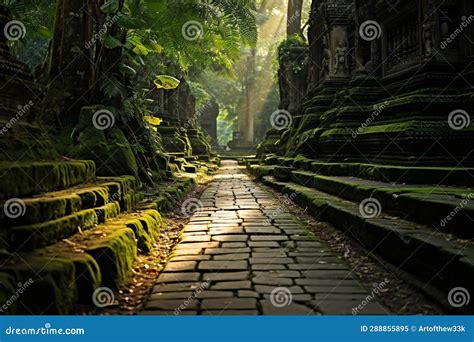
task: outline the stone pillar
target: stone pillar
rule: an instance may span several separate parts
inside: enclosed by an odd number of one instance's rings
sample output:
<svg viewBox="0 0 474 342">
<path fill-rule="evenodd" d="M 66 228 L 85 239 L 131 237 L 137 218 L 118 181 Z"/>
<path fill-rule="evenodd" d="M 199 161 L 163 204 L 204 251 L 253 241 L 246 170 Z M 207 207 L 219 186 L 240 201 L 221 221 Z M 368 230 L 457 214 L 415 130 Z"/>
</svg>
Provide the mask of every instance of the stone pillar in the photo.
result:
<svg viewBox="0 0 474 342">
<path fill-rule="evenodd" d="M 217 132 L 217 118 L 219 114 L 219 106 L 215 99 L 211 99 L 208 103 L 205 104 L 200 112 L 200 118 L 201 126 L 204 132 L 210 136 L 212 140 L 210 144 L 214 147 L 218 147 Z"/>
<path fill-rule="evenodd" d="M 289 111 L 293 115 L 297 115 L 301 102 L 305 95 L 307 90 L 308 72 L 307 62 L 308 52 L 308 48 L 303 46 L 297 46 L 285 49 L 281 49 L 279 59 L 280 67 L 278 73 L 280 92 L 280 103 L 279 108 Z"/>
</svg>

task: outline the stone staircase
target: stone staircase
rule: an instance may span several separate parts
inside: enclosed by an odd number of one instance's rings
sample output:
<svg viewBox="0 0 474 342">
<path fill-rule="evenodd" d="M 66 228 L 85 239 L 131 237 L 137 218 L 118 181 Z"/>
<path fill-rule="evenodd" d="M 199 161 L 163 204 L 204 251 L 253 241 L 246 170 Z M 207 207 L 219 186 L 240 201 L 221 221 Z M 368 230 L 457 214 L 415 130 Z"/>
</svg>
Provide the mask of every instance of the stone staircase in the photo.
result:
<svg viewBox="0 0 474 342">
<path fill-rule="evenodd" d="M 2 313 L 13 314 L 65 314 L 88 311 L 94 303 L 94 291 L 100 287 L 116 290 L 126 281 L 138 254 L 147 254 L 157 242 L 163 223 L 158 209 L 173 208 L 173 204 L 194 187 L 194 181 L 190 179 L 179 180 L 145 198 L 143 192 L 139 191 L 137 181 L 132 176 L 108 177 L 96 177 L 94 163 L 90 161 L 63 160 L 58 162 L 46 162 L 0 165 L 0 187 L 1 191 L 0 206 L 0 302 L 9 304 L 0 308 Z"/>
<path fill-rule="evenodd" d="M 289 158 L 270 156 L 260 165 L 256 159 L 245 160 L 248 170 L 267 185 L 285 194 L 319 220 L 329 222 L 353 238 L 368 251 L 376 254 L 392 264 L 394 271 L 410 274 L 409 278 L 430 296 L 434 298 L 448 310 L 460 313 L 473 308 L 472 302 L 468 307 L 456 308 L 447 301 L 449 291 L 456 287 L 463 287 L 473 294 L 474 288 L 474 208 L 473 169 L 459 168 L 402 167 L 387 165 L 344 163 L 326 163 L 301 157 Z"/>
</svg>

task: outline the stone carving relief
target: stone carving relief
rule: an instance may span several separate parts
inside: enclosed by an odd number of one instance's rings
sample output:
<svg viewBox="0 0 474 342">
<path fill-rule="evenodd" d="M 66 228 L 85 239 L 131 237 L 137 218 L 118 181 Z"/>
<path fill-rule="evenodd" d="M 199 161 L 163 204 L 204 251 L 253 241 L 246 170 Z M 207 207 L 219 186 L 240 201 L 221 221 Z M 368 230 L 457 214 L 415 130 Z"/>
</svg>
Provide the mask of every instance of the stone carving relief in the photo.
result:
<svg viewBox="0 0 474 342">
<path fill-rule="evenodd" d="M 328 45 L 328 41 L 326 36 L 324 36 L 323 39 L 323 54 L 321 66 L 321 73 L 322 77 L 324 77 L 330 73 L 330 66 L 332 58 L 332 55 Z"/>
<path fill-rule="evenodd" d="M 349 72 L 349 63 L 347 53 L 348 55 L 348 45 L 346 41 L 342 39 L 340 39 L 337 46 L 335 50 L 334 65 L 334 75 L 339 76 L 347 76 Z"/>
</svg>

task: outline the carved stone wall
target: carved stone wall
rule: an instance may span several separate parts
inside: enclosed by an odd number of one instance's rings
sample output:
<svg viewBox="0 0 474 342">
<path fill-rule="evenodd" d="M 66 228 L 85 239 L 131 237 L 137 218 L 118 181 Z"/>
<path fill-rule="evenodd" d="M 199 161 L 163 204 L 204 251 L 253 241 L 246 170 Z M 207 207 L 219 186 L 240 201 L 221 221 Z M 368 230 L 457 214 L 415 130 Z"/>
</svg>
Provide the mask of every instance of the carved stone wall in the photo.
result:
<svg viewBox="0 0 474 342">
<path fill-rule="evenodd" d="M 296 117 L 291 128 L 282 134 L 285 154 L 294 155 L 301 153 L 317 159 L 425 165 L 457 165 L 461 159 L 466 164 L 474 164 L 470 151 L 474 145 L 473 127 L 465 122 L 472 120 L 470 111 L 474 100 L 473 83 L 474 68 L 470 65 L 473 59 L 474 23 L 474 4 L 468 0 L 426 0 L 404 1 L 368 0 L 314 0 L 312 6 L 309 33 L 308 91 L 297 112 L 303 114 Z M 465 127 L 453 127 L 453 118 L 455 114 L 466 123 Z M 287 105 L 298 98 L 283 92 L 282 102 Z"/>
</svg>

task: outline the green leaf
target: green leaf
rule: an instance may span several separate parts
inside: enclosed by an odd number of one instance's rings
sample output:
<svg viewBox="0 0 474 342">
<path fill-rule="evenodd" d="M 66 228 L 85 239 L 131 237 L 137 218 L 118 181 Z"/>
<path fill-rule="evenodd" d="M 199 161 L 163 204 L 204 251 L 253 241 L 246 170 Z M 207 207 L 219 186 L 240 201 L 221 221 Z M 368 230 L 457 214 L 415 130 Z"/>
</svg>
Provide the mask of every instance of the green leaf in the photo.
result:
<svg viewBox="0 0 474 342">
<path fill-rule="evenodd" d="M 136 70 L 131 67 L 125 64 L 121 63 L 119 66 L 119 69 L 122 74 L 132 76 L 136 75 Z"/>
<path fill-rule="evenodd" d="M 144 0 L 144 4 L 151 10 L 155 12 L 162 12 L 167 8 L 168 4 L 163 0 Z"/>
<path fill-rule="evenodd" d="M 179 86 L 180 82 L 179 80 L 171 76 L 167 75 L 157 75 L 155 78 L 154 83 L 158 89 L 164 89 L 168 90 L 177 88 Z"/>
<path fill-rule="evenodd" d="M 117 12 L 119 8 L 119 4 L 118 0 L 107 0 L 100 8 L 103 13 L 107 13 L 108 14 Z"/>
<path fill-rule="evenodd" d="M 133 48 L 133 52 L 134 52 L 138 55 L 147 55 L 149 53 L 149 49 L 148 49 L 142 44 L 138 44 Z"/>
<path fill-rule="evenodd" d="M 127 43 L 129 43 L 133 45 L 142 44 L 141 38 L 137 35 L 135 34 L 131 34 L 127 36 Z"/>
<path fill-rule="evenodd" d="M 163 50 L 162 46 L 159 44 L 153 41 L 149 42 L 146 42 L 148 43 L 144 44 L 148 50 L 158 53 L 161 53 Z"/>
<path fill-rule="evenodd" d="M 51 30 L 44 26 L 40 25 L 36 25 L 31 28 L 33 29 L 27 29 L 27 33 L 28 32 L 35 34 L 38 37 L 47 39 L 51 39 L 53 37 L 53 33 Z"/>
<path fill-rule="evenodd" d="M 120 15 L 116 21 L 117 24 L 121 27 L 129 29 L 136 29 L 145 28 L 146 26 L 145 22 L 139 18 L 135 18 L 124 15 Z"/>
<path fill-rule="evenodd" d="M 154 126 L 159 126 L 161 124 L 162 120 L 162 119 L 154 117 L 155 116 L 144 116 L 144 120 L 148 123 Z"/>
<path fill-rule="evenodd" d="M 111 36 L 107 36 L 104 40 L 104 46 L 110 49 L 111 49 L 122 46 L 122 43 L 117 39 Z"/>
</svg>

